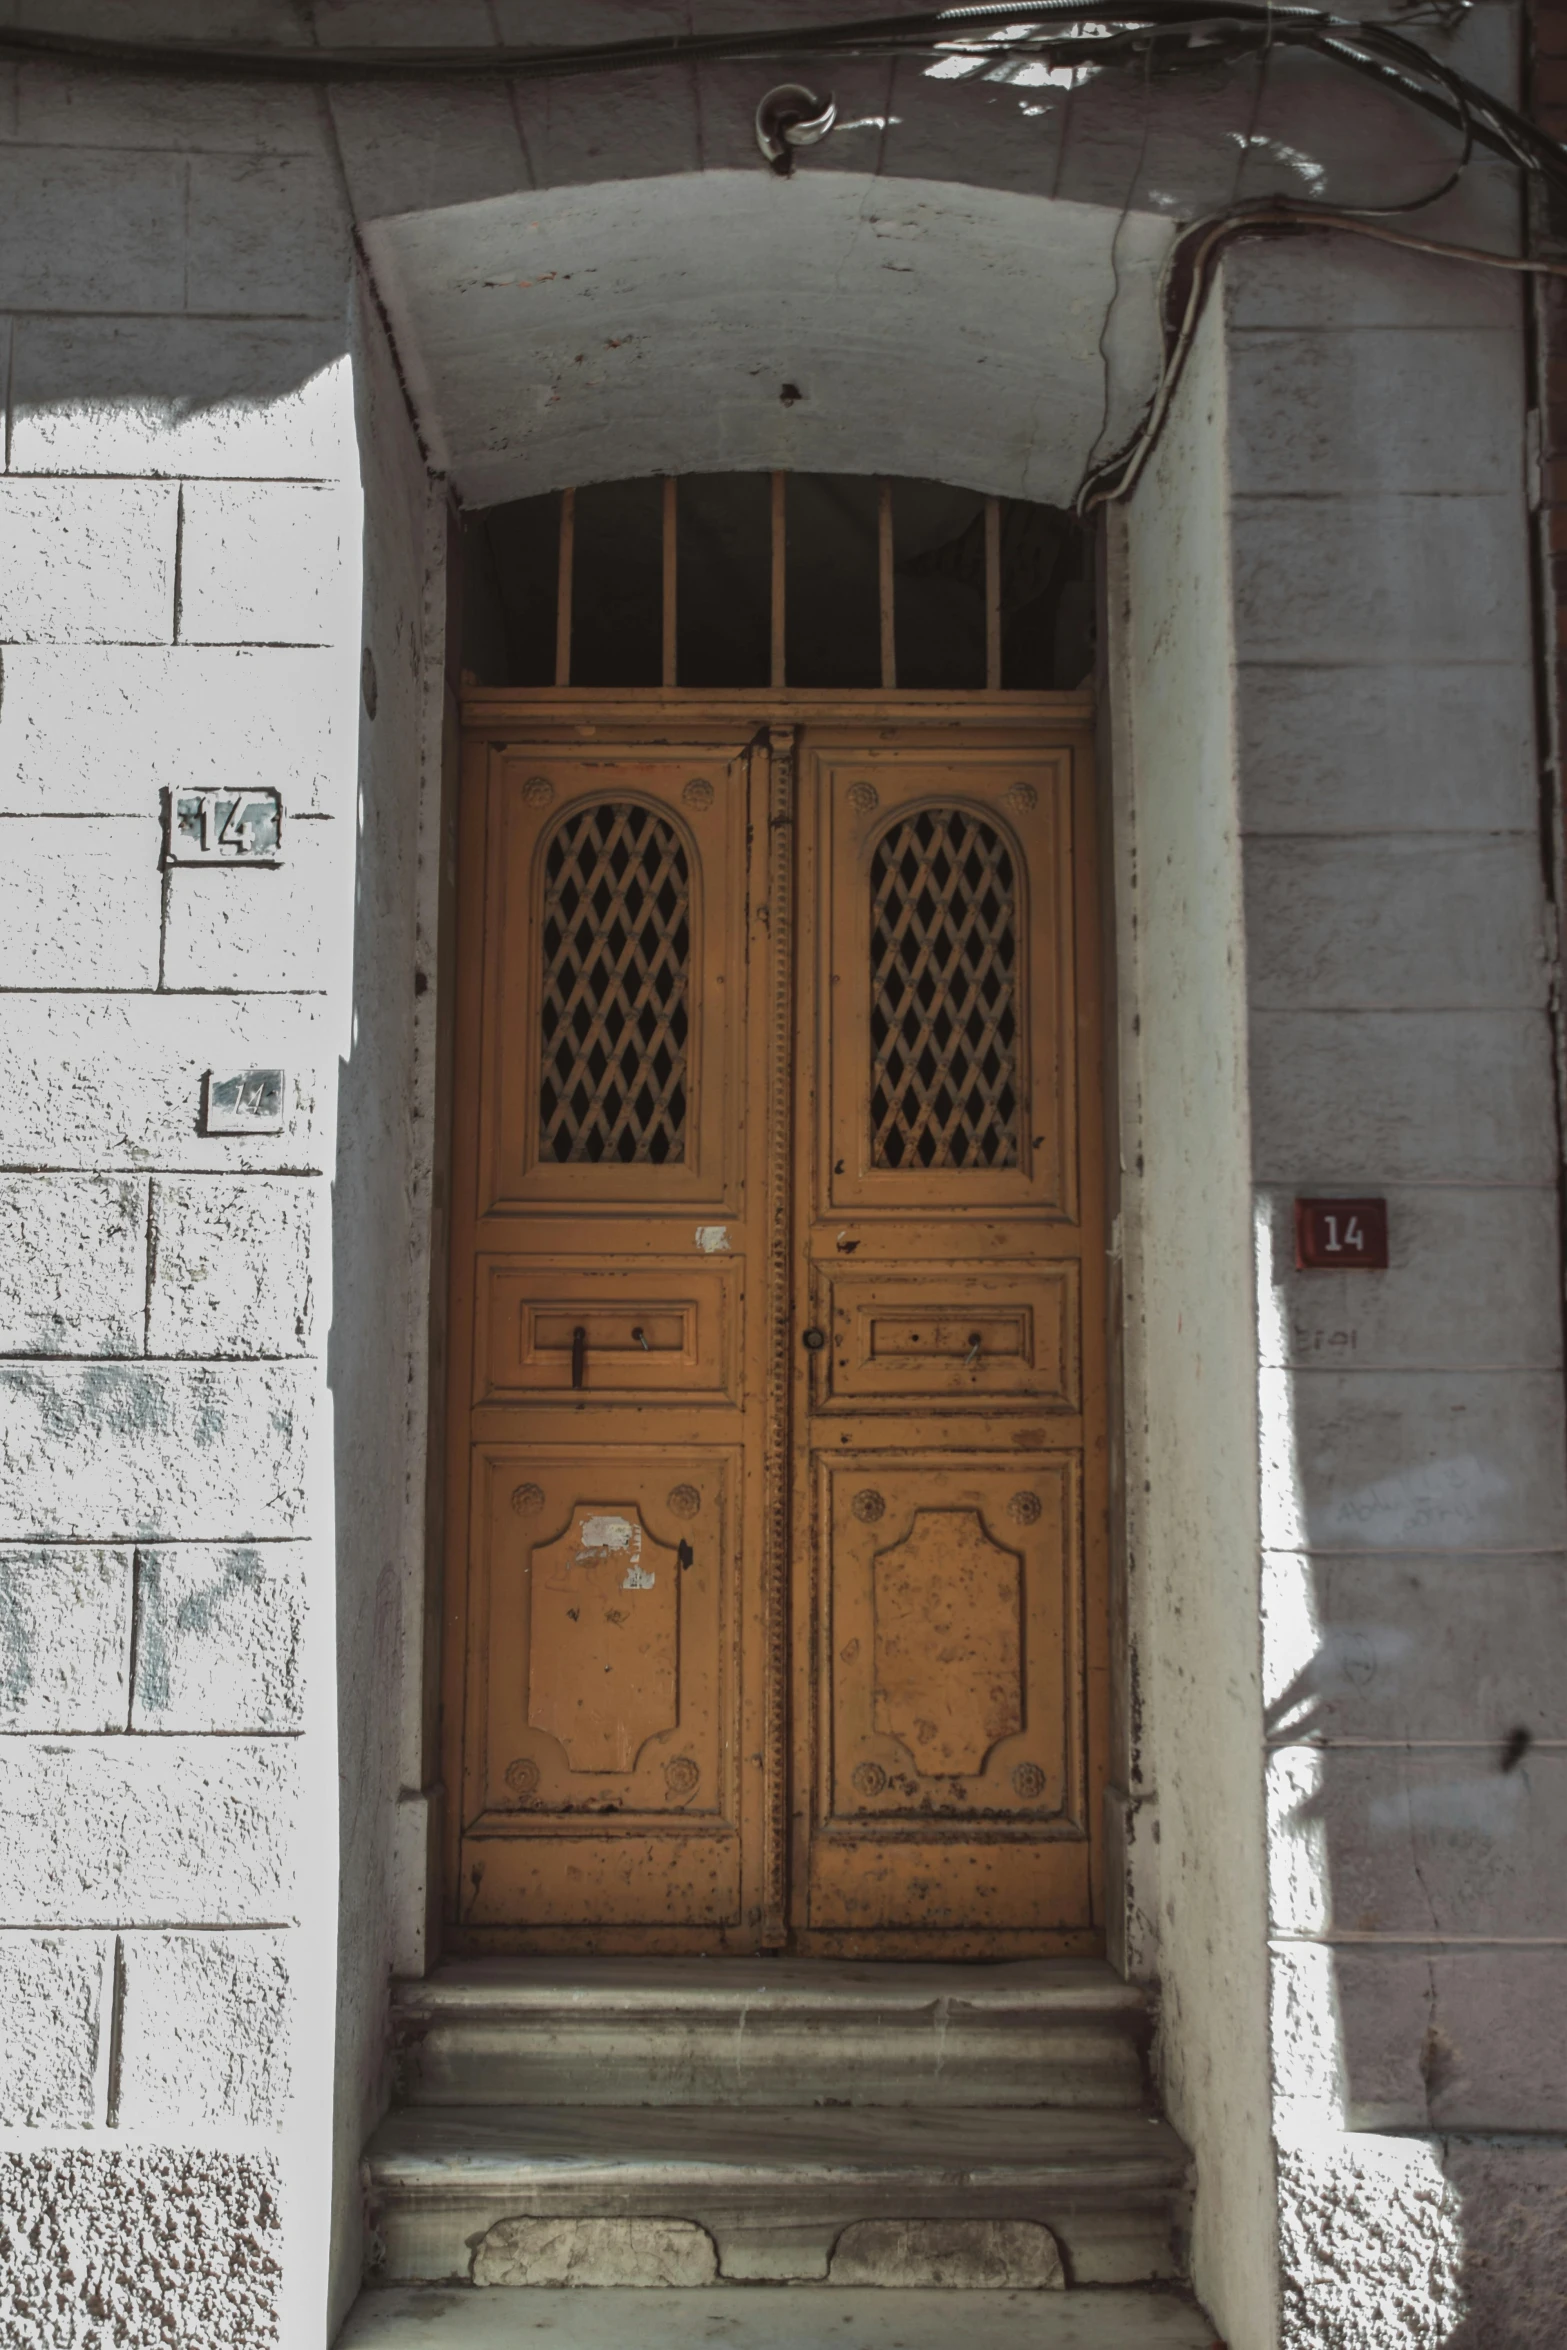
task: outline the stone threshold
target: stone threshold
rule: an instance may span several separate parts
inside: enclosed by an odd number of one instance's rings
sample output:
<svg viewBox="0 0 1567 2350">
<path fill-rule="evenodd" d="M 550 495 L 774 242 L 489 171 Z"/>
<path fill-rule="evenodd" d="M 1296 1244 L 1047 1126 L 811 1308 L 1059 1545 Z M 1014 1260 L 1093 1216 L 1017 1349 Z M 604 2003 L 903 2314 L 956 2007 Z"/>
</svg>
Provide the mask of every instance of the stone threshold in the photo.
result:
<svg viewBox="0 0 1567 2350">
<path fill-rule="evenodd" d="M 772 2350 L 1052 2350 L 1225 2350 L 1211 2324 L 1188 2295 L 1168 2290 L 1073 2290 L 1062 2293 L 845 2288 L 807 2284 L 689 2289 L 588 2288 L 497 2290 L 426 2287 L 386 2288 L 364 2292 L 339 2336 L 334 2350 L 514 2350 L 518 2344 L 570 2345 L 570 2350 Z"/>
</svg>

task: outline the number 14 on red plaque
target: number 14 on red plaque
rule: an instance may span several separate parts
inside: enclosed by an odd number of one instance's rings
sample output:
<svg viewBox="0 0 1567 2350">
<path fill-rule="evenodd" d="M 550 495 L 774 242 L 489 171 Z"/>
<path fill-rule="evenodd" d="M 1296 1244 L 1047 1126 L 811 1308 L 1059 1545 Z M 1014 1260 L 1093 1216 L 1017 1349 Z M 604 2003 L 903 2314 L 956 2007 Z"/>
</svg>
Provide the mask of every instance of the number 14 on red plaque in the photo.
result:
<svg viewBox="0 0 1567 2350">
<path fill-rule="evenodd" d="M 1296 1270 L 1385 1270 L 1389 1265 L 1387 1204 L 1384 1198 L 1315 1198 L 1297 1198 L 1294 1203 Z"/>
</svg>

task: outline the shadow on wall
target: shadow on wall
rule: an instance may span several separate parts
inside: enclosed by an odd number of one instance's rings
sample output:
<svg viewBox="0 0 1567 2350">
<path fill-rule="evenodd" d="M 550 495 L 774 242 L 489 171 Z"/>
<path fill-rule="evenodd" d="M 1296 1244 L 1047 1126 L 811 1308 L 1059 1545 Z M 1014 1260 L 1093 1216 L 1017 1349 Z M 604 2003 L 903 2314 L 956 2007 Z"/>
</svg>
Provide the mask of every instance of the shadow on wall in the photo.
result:
<svg viewBox="0 0 1567 2350">
<path fill-rule="evenodd" d="M 1544 2350 L 1567 2339 L 1567 1954 L 1564 1944 L 1560 1725 L 1551 1708 L 1564 1683 L 1567 1575 L 1561 1555 L 1518 1547 L 1559 1464 L 1546 1398 L 1520 1395 L 1488 1414 L 1484 1381 L 1458 1372 L 1403 1374 L 1433 1392 L 1397 1397 L 1390 1379 L 1340 1367 L 1347 1358 L 1384 1359 L 1394 1304 L 1386 1275 L 1296 1273 L 1287 1199 L 1259 1204 L 1256 1237 L 1260 1339 L 1275 2124 L 1279 2149 L 1282 2344 L 1297 2350 Z M 1415 1202 L 1393 1218 L 1395 1265 L 1443 1203 Z M 1556 1393 L 1552 1373 L 1528 1382 Z"/>
<path fill-rule="evenodd" d="M 225 321 L 219 334 L 207 317 L 64 319 L 30 316 L 14 325 L 10 470 L 15 474 L 92 472 L 161 477 L 335 478 L 356 476 L 359 463 L 336 366 L 347 354 L 344 321 Z"/>
</svg>

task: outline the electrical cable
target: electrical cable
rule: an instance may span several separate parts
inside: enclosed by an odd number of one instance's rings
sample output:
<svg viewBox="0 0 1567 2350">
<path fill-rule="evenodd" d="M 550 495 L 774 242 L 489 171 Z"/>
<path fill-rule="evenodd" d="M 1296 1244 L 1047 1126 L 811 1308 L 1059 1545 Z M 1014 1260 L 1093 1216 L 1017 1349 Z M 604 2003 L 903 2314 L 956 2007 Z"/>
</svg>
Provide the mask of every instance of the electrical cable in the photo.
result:
<svg viewBox="0 0 1567 2350">
<path fill-rule="evenodd" d="M 1085 476 L 1095 470 L 1094 462 L 1110 428 L 1113 387 L 1113 372 L 1107 340 L 1123 290 L 1120 262 L 1120 244 L 1133 208 L 1133 198 L 1145 168 L 1151 125 L 1149 72 L 1144 72 L 1140 138 L 1137 156 L 1127 183 L 1126 193 L 1111 238 L 1109 251 L 1112 291 L 1101 325 L 1096 346 L 1103 374 L 1103 404 L 1100 423 L 1085 463 Z"/>
<path fill-rule="evenodd" d="M 1196 336 L 1223 246 L 1241 235 L 1299 234 L 1326 227 L 1443 258 L 1512 272 L 1567 279 L 1567 263 L 1511 256 L 1391 229 L 1357 212 L 1280 198 L 1234 207 L 1190 224 L 1173 243 L 1161 280 L 1159 311 L 1165 334 L 1165 355 L 1154 397 L 1133 435 L 1113 456 L 1087 471 L 1073 499 L 1073 509 L 1082 519 L 1097 506 L 1122 500 L 1132 492 L 1155 447 Z M 1179 321 L 1170 316 L 1170 296 L 1190 270 Z"/>
<path fill-rule="evenodd" d="M 583 46 L 475 46 L 460 48 L 338 48 L 120 39 L 14 25 L 0 26 L 0 57 L 41 57 L 131 71 L 324 82 L 517 76 L 539 79 L 681 62 L 872 57 L 912 53 L 974 57 L 977 67 L 1016 57 L 1061 66 L 1091 64 L 1099 69 L 1148 54 L 1158 70 L 1203 67 L 1267 47 L 1302 46 L 1361 75 L 1470 135 L 1475 143 L 1567 189 L 1567 151 L 1516 110 L 1455 71 L 1402 32 L 1382 23 L 1266 0 L 1144 0 L 1128 9 L 1127 0 L 1013 0 L 1010 6 L 977 6 L 864 19 L 838 25 L 709 34 L 669 33 Z"/>
</svg>

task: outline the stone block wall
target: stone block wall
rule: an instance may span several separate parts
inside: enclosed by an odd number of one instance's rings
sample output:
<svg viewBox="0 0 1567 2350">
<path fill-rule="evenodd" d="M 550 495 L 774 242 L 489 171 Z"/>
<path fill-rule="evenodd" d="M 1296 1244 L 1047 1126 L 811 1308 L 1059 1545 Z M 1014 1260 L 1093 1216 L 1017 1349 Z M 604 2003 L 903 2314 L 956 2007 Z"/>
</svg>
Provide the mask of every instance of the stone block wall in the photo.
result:
<svg viewBox="0 0 1567 2350">
<path fill-rule="evenodd" d="M 1515 279 L 1327 237 L 1237 249 L 1160 448 L 1126 516 L 1112 521 L 1112 753 L 1118 813 L 1131 1651 L 1129 1956 L 1162 1984 L 1161 2072 L 1174 2114 L 1198 2147 L 1197 2277 L 1227 2338 L 1300 2350 L 1545 2350 L 1567 2323 L 1567 1915 L 1559 1803 L 1567 1626 L 1554 873 L 1538 736 L 1525 445 L 1527 295 Z M 1297 1272 L 1292 1202 L 1308 1193 L 1386 1198 L 1393 1246 L 1387 1276 Z M 1250 1882 L 1251 1804 L 1266 1797 L 1266 1882 Z M 1254 1265 L 1234 1261 L 1249 1219 Z"/>
<path fill-rule="evenodd" d="M 1543 846 L 1523 424 L 1528 404 L 1525 292 L 1507 275 L 1380 251 L 1347 238 L 1240 252 L 1227 269 L 1229 501 L 1236 570 L 1237 824 L 1246 899 L 1245 960 L 1256 1247 L 1263 1722 L 1268 1774 L 1273 2055 L 1283 2344 L 1543 2346 L 1567 2320 L 1567 2045 L 1550 2020 L 1567 2002 L 1567 1872 L 1560 1797 L 1567 1737 L 1567 1534 L 1555 1052 L 1554 873 Z M 1392 1238 L 1387 1277 L 1296 1271 L 1291 1204 L 1309 1192 L 1386 1197 Z"/>
<path fill-rule="evenodd" d="M 0 1851 L 0 2341 L 265 2343 L 310 2337 L 297 2315 L 323 2303 L 335 1889 L 332 1446 L 326 1379 L 337 1060 L 350 1038 L 362 508 L 350 357 L 350 237 L 315 98 L 306 91 L 193 86 L 0 64 L 0 305 L 6 409 L 0 513 Z M 277 870 L 164 868 L 163 795 L 186 786 L 272 787 L 283 796 L 283 861 Z M 202 1081 L 255 1065 L 286 1071 L 282 1131 L 231 1136 L 203 1132 Z"/>
</svg>

